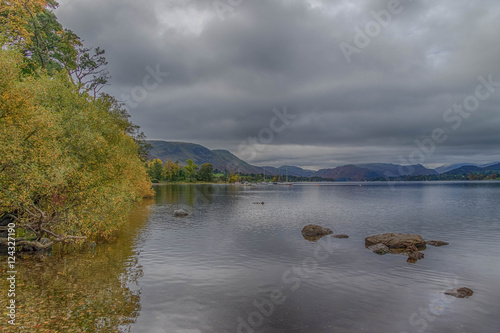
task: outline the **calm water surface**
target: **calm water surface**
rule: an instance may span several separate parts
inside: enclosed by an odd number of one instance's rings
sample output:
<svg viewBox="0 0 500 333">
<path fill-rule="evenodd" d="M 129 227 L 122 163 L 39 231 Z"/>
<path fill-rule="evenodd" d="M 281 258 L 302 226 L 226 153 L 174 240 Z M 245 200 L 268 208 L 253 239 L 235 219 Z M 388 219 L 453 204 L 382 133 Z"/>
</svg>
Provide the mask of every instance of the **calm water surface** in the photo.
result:
<svg viewBox="0 0 500 333">
<path fill-rule="evenodd" d="M 116 243 L 86 248 L 78 253 L 20 257 L 17 267 L 18 330 L 25 332 L 141 332 L 155 333 L 292 332 L 500 332 L 500 205 L 500 182 L 426 182 L 422 183 L 339 183 L 332 185 L 256 186 L 156 186 L 156 199 L 146 201 L 134 211 Z M 434 239 L 449 241 L 450 245 L 439 248 L 429 246 L 424 252 L 426 257 L 414 264 L 406 263 L 406 256 L 390 254 L 379 256 L 364 248 L 364 237 L 383 232 L 419 233 L 427 240 Z M 302 238 L 301 229 L 310 222 L 350 235 L 349 239 L 336 239 L 328 236 L 315 243 Z M 442 294 L 445 290 L 465 285 L 475 291 L 471 298 L 459 299 Z M 175 209 L 184 209 L 191 213 L 187 218 L 173 218 Z M 6 280 L 1 280 L 0 287 L 7 288 Z M 0 272 L 5 277 L 5 265 L 1 265 Z M 0 324 L 0 332 L 8 329 Z"/>
<path fill-rule="evenodd" d="M 134 287 L 140 292 L 140 309 L 137 320 L 131 327 L 132 332 L 422 332 L 498 332 L 500 328 L 500 244 L 500 205 L 500 183 L 496 182 L 401 183 L 392 186 L 382 183 L 345 183 L 326 186 L 311 185 L 242 187 L 234 186 L 158 186 L 154 205 L 149 206 L 150 215 L 134 242 L 135 256 L 143 272 Z M 384 232 L 419 233 L 426 239 L 447 240 L 451 245 L 439 248 L 427 247 L 424 259 L 414 264 L 407 263 L 403 255 L 377 255 L 364 248 L 364 237 Z M 304 239 L 300 232 L 303 226 L 310 223 L 318 224 L 349 235 L 349 239 L 324 238 L 316 243 Z M 467 286 L 474 290 L 474 295 L 466 300 L 443 295 L 446 289 Z M 174 209 L 186 209 L 191 215 L 186 218 L 173 218 Z"/>
</svg>

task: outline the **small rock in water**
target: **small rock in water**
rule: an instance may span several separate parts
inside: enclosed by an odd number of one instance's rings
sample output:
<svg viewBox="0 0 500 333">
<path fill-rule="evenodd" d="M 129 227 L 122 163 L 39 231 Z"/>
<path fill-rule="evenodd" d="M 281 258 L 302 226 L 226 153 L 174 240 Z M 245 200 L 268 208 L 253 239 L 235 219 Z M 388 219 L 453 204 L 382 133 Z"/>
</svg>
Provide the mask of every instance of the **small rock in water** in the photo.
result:
<svg viewBox="0 0 500 333">
<path fill-rule="evenodd" d="M 379 243 L 368 247 L 368 249 L 374 252 L 374 253 L 382 255 L 390 252 L 389 247 L 381 243 Z"/>
<path fill-rule="evenodd" d="M 473 295 L 473 291 L 470 289 L 466 287 L 460 287 L 462 288 L 457 288 L 449 290 L 445 292 L 446 295 L 450 295 L 458 298 L 462 298 L 469 297 Z"/>
<path fill-rule="evenodd" d="M 444 241 L 434 240 L 428 240 L 430 241 L 426 241 L 426 244 L 437 247 L 448 245 L 449 245 L 449 243 Z"/>
<path fill-rule="evenodd" d="M 309 224 L 304 227 L 301 232 L 304 238 L 311 241 L 316 241 L 322 237 L 326 235 L 334 234 L 332 230 L 327 228 L 324 228 L 318 225 Z"/>
<path fill-rule="evenodd" d="M 342 239 L 349 238 L 349 236 L 345 234 L 335 234 L 337 235 L 332 235 L 332 237 Z"/>
<path fill-rule="evenodd" d="M 189 215 L 189 213 L 181 209 L 182 210 L 175 210 L 174 213 L 174 217 L 184 217 Z"/>
<path fill-rule="evenodd" d="M 411 263 L 415 263 L 419 260 L 423 259 L 424 258 L 424 254 L 420 252 L 419 252 L 417 247 L 413 245 L 414 246 L 409 246 L 407 247 L 408 257 L 407 262 Z"/>
</svg>

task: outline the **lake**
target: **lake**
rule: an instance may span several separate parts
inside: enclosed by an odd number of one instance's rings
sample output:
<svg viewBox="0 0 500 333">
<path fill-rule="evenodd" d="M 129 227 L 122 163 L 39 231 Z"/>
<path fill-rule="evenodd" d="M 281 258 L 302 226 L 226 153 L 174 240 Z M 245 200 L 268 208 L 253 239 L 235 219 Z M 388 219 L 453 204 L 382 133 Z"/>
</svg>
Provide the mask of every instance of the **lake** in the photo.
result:
<svg viewBox="0 0 500 333">
<path fill-rule="evenodd" d="M 26 304 L 19 311 L 23 325 L 63 331 L 183 332 L 187 333 L 262 332 L 498 332 L 500 327 L 500 242 L 500 182 L 430 182 L 299 184 L 291 186 L 175 185 L 155 186 L 157 197 L 137 207 L 116 243 L 99 245 L 74 254 L 26 257 L 19 263 L 22 280 L 19 286 L 19 304 Z M 407 264 L 405 256 L 393 254 L 377 255 L 364 247 L 364 237 L 385 232 L 418 233 L 426 240 L 444 240 L 451 244 L 443 247 L 427 246 L 424 260 Z M 300 231 L 306 224 L 317 224 L 348 235 L 348 240 L 326 236 L 315 243 L 304 239 Z M 445 290 L 463 286 L 474 289 L 473 297 L 460 299 L 444 295 Z M 184 218 L 172 217 L 175 209 L 185 209 L 190 215 Z"/>
</svg>

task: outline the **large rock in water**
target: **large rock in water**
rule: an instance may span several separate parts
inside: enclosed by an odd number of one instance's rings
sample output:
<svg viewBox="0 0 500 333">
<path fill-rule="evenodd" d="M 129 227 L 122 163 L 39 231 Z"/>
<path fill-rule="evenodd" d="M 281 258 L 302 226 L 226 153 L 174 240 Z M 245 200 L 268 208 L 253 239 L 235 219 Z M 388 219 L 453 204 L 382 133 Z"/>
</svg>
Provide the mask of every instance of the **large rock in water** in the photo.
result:
<svg viewBox="0 0 500 333">
<path fill-rule="evenodd" d="M 315 241 L 326 235 L 334 234 L 333 233 L 332 229 L 324 228 L 318 225 L 309 224 L 304 227 L 301 232 L 304 238 L 311 241 Z"/>
<path fill-rule="evenodd" d="M 416 234 L 385 233 L 383 234 L 373 235 L 365 238 L 365 246 L 369 247 L 373 245 L 380 244 L 378 243 L 385 245 L 391 249 L 405 249 L 410 246 L 415 246 L 418 248 L 425 248 L 426 243 L 420 235 Z"/>
</svg>

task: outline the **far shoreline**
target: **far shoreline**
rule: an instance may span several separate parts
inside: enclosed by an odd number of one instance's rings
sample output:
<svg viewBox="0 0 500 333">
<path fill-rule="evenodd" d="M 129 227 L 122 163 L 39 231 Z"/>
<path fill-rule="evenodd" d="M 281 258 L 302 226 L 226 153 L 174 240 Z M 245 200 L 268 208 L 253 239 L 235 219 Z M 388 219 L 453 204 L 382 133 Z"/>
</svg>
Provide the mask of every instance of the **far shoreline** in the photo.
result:
<svg viewBox="0 0 500 333">
<path fill-rule="evenodd" d="M 348 181 L 337 181 L 309 182 L 305 181 L 301 182 L 291 182 L 293 185 L 298 184 L 329 184 L 370 183 L 430 183 L 445 182 L 476 183 L 489 182 L 496 183 L 500 183 L 500 179 L 484 179 L 482 180 L 370 180 Z M 249 185 L 221 182 L 161 182 L 157 183 L 152 183 L 152 186 L 179 185 L 230 185 L 245 186 L 264 185 L 260 182 L 256 183 L 251 183 Z M 270 185 L 268 186 L 274 185 L 271 181 L 265 186 Z M 283 184 L 275 184 L 278 186 Z"/>
</svg>

